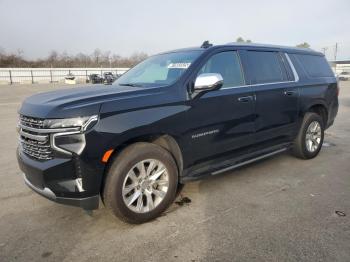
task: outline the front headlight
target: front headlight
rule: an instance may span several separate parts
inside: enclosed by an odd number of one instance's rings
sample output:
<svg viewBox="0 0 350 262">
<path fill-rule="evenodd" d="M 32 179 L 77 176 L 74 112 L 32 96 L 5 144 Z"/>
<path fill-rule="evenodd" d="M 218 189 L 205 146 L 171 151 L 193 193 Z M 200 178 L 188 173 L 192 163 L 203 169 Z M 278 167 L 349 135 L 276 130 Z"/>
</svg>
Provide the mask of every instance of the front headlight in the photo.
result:
<svg viewBox="0 0 350 262">
<path fill-rule="evenodd" d="M 98 119 L 98 115 L 93 115 L 95 116 L 81 117 L 74 118 L 60 119 L 47 119 L 43 121 L 44 128 L 52 129 L 61 128 L 79 128 L 82 130 L 80 131 L 85 131 L 92 127 L 96 123 Z"/>
<path fill-rule="evenodd" d="M 58 132 L 51 135 L 51 145 L 53 149 L 62 153 L 69 154 L 73 153 L 77 154 L 81 154 L 86 144 L 84 131 L 91 129 L 98 121 L 98 115 L 87 117 L 83 117 L 64 119 L 50 119 L 44 120 L 44 124 L 45 128 L 54 129 L 61 129 Z"/>
</svg>

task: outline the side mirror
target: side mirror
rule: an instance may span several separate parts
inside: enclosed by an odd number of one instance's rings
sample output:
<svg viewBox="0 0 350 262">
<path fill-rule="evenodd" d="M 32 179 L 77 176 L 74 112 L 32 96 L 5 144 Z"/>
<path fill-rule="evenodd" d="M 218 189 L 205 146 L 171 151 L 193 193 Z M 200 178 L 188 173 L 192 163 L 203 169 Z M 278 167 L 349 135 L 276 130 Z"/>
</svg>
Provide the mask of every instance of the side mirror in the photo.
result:
<svg viewBox="0 0 350 262">
<path fill-rule="evenodd" d="M 206 74 L 201 74 L 198 76 L 197 77 L 195 81 L 194 88 L 195 91 L 215 90 L 221 88 L 223 84 L 223 79 L 221 75 L 222 74 L 214 73 L 204 73 Z"/>
</svg>

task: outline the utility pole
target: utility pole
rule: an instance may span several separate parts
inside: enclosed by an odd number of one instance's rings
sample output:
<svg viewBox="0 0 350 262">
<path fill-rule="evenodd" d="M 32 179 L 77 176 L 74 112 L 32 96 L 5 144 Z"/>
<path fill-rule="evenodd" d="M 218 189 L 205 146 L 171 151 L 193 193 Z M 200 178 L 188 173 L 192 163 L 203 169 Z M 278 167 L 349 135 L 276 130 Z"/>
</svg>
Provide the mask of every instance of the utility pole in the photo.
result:
<svg viewBox="0 0 350 262">
<path fill-rule="evenodd" d="M 335 44 L 334 56 L 334 60 L 336 63 L 338 49 L 338 43 Z"/>
<path fill-rule="evenodd" d="M 328 48 L 329 47 L 324 47 L 322 48 L 321 48 L 324 55 L 326 55 L 326 51 Z"/>
</svg>

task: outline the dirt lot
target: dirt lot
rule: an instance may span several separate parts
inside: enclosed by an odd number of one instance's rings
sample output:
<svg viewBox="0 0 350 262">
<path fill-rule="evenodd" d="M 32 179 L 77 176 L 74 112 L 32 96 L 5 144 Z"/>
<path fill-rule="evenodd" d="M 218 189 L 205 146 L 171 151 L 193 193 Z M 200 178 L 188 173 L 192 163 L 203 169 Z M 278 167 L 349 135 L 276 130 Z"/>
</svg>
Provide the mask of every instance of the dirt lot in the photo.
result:
<svg viewBox="0 0 350 262">
<path fill-rule="evenodd" d="M 327 132 L 323 149 L 317 158 L 307 161 L 297 159 L 286 153 L 219 176 L 186 185 L 181 194 L 192 201 L 181 205 L 175 204 L 160 218 L 147 224 L 135 226 L 123 223 L 109 214 L 103 207 L 90 215 L 78 208 L 60 205 L 49 201 L 34 193 L 24 185 L 15 157 L 17 109 L 24 98 L 36 92 L 65 87 L 52 85 L 0 86 L 0 118 L 2 124 L 0 130 L 0 261 L 213 261 L 350 261 L 350 85 L 350 81 L 341 83 L 340 108 L 335 124 Z M 343 211 L 346 216 L 337 215 L 336 211 Z"/>
</svg>

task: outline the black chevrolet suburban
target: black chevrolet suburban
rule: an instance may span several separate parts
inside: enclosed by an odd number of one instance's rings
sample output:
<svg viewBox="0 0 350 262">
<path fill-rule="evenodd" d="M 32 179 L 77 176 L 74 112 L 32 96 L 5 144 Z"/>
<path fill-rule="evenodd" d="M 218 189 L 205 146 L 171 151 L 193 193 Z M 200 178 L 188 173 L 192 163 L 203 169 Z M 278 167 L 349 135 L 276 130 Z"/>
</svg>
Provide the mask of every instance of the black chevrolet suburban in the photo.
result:
<svg viewBox="0 0 350 262">
<path fill-rule="evenodd" d="M 332 125 L 337 114 L 339 88 L 335 76 L 323 55 L 310 49 L 253 44 L 230 44 L 213 46 L 206 41 L 201 47 L 176 50 L 152 56 L 129 70 L 110 86 L 99 85 L 54 91 L 31 96 L 24 101 L 19 111 L 19 146 L 17 152 L 18 162 L 25 182 L 30 188 L 46 198 L 60 203 L 78 206 L 90 210 L 98 208 L 100 198 L 107 208 L 120 218 L 131 223 L 142 223 L 159 216 L 172 202 L 183 183 L 207 176 L 212 176 L 273 155 L 288 150 L 301 159 L 311 159 L 318 154 L 322 146 L 325 129 Z"/>
</svg>

